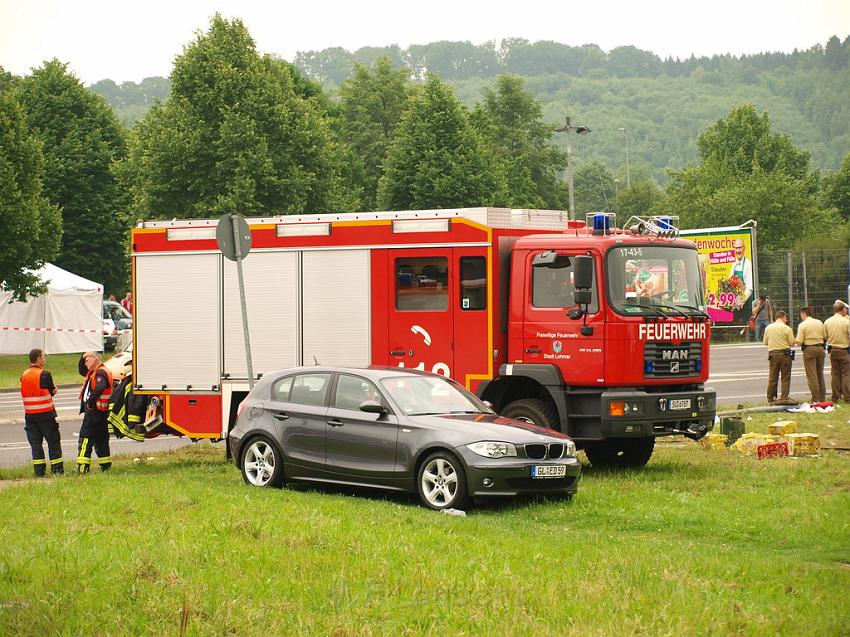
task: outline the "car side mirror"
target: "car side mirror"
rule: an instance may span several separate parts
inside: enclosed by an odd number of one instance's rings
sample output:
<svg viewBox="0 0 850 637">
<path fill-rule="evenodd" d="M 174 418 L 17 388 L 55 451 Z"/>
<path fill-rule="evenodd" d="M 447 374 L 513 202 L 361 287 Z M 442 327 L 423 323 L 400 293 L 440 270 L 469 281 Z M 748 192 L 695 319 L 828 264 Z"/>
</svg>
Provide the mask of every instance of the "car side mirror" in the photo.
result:
<svg viewBox="0 0 850 637">
<path fill-rule="evenodd" d="M 360 411 L 382 415 L 388 413 L 388 410 L 382 405 L 375 401 L 370 400 L 362 402 L 359 407 Z"/>
</svg>

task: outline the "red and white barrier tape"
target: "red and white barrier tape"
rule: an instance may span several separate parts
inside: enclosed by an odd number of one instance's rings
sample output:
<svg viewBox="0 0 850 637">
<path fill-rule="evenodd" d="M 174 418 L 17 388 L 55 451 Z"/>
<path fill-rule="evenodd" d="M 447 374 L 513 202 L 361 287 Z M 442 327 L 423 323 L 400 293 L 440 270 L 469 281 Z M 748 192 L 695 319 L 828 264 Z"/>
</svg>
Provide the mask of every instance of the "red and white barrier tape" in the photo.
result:
<svg viewBox="0 0 850 637">
<path fill-rule="evenodd" d="M 67 328 L 25 327 L 0 326 L 0 331 L 11 331 L 34 332 L 54 332 L 77 333 L 102 333 L 103 329 L 89 329 Z M 132 333 L 132 330 L 123 329 L 125 330 L 116 330 L 111 333 L 118 334 L 127 334 Z"/>
</svg>

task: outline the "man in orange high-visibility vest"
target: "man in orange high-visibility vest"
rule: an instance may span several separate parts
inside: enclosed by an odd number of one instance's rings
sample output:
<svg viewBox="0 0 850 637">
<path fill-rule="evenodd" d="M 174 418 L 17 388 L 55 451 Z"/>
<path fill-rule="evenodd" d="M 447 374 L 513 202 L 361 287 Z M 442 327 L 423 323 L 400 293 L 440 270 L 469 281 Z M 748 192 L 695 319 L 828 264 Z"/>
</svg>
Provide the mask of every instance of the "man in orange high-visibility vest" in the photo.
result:
<svg viewBox="0 0 850 637">
<path fill-rule="evenodd" d="M 34 472 L 38 478 L 46 475 L 46 461 L 42 441 L 47 441 L 52 474 L 60 474 L 64 473 L 59 427 L 52 396 L 57 392 L 50 372 L 44 369 L 46 354 L 40 349 L 34 349 L 29 352 L 30 367 L 22 373 L 20 389 L 25 411 L 25 430 L 32 453 Z"/>
<path fill-rule="evenodd" d="M 113 379 L 109 370 L 103 365 L 98 354 L 94 352 L 86 352 L 81 357 L 79 367 L 80 374 L 86 377 L 80 394 L 81 404 L 80 411 L 84 416 L 79 435 L 79 451 L 77 459 L 79 473 L 89 473 L 92 451 L 96 452 L 101 470 L 105 471 L 111 468 L 108 423 L 109 404 L 113 388 Z"/>
</svg>

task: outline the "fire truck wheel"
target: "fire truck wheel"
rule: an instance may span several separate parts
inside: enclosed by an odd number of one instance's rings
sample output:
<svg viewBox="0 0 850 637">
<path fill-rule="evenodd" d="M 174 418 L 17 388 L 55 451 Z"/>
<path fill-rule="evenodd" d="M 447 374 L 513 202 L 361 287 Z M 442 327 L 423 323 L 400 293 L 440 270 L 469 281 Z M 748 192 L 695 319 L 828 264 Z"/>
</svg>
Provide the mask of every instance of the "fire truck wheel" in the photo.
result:
<svg viewBox="0 0 850 637">
<path fill-rule="evenodd" d="M 240 463 L 244 480 L 249 484 L 259 487 L 281 487 L 283 483 L 283 467 L 282 456 L 276 445 L 267 437 L 260 435 L 250 440 L 242 456 Z"/>
<path fill-rule="evenodd" d="M 465 473 L 462 463 L 453 454 L 443 451 L 439 451 L 429 455 L 422 463 L 417 474 L 417 492 L 423 504 L 428 507 L 435 510 L 441 510 L 453 508 L 465 508 L 468 502 L 468 491 Z"/>
<path fill-rule="evenodd" d="M 518 420 L 539 426 L 555 429 L 559 429 L 559 420 L 556 407 L 551 403 L 545 400 L 539 399 L 525 399 L 512 402 L 502 410 L 501 415 L 505 417 Z"/>
<path fill-rule="evenodd" d="M 613 439 L 587 447 L 585 453 L 592 466 L 599 468 L 609 467 L 622 468 L 637 468 L 645 466 L 653 453 L 655 438 L 650 436 L 645 438 L 623 439 Z"/>
</svg>

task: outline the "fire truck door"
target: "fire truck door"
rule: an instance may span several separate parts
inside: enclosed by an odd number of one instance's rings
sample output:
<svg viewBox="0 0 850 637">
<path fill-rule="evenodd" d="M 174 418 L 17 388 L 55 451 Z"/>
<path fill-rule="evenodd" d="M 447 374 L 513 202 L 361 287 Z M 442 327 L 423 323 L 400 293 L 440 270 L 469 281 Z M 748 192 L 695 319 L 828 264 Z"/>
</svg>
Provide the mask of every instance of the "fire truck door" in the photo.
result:
<svg viewBox="0 0 850 637">
<path fill-rule="evenodd" d="M 489 316 L 492 311 L 488 306 L 488 288 L 490 284 L 488 276 L 487 247 L 465 247 L 452 249 L 452 284 L 455 291 L 451 301 L 454 317 L 454 364 L 452 378 L 471 389 L 470 376 L 481 378 L 488 375 L 492 358 L 492 346 L 489 330 L 493 328 L 489 321 Z"/>
<path fill-rule="evenodd" d="M 388 329 L 389 361 L 391 365 L 407 368 L 413 368 L 451 376 L 453 364 L 453 323 L 451 303 L 451 278 L 449 268 L 452 249 L 402 249 L 389 251 L 389 264 L 392 274 L 391 283 L 388 287 L 389 324 Z"/>
<path fill-rule="evenodd" d="M 592 334 L 584 335 L 580 333 L 585 321 L 568 318 L 569 309 L 577 307 L 573 299 L 574 290 L 571 266 L 554 268 L 532 265 L 534 258 L 545 250 L 530 251 L 526 265 L 526 296 L 523 333 L 523 362 L 527 364 L 554 364 L 560 368 L 564 381 L 569 385 L 596 385 L 604 382 L 604 324 L 603 313 L 599 311 L 598 286 L 598 272 L 595 276 L 587 316 L 587 326 L 592 328 Z"/>
</svg>

